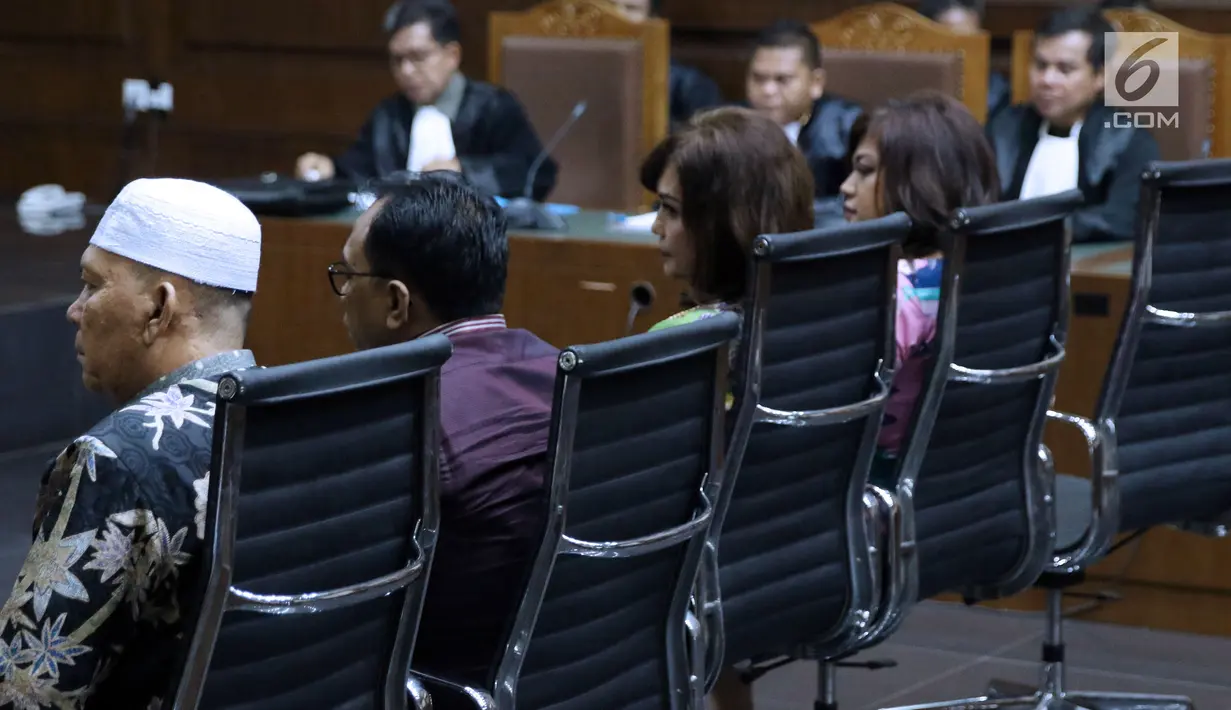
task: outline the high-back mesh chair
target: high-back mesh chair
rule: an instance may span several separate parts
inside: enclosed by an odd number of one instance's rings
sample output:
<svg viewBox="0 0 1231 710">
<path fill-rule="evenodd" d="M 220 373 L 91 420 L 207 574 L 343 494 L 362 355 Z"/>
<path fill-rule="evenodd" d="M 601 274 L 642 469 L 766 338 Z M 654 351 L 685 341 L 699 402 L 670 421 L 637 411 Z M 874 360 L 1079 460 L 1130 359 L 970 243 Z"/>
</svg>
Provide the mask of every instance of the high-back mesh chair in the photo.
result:
<svg viewBox="0 0 1231 710">
<path fill-rule="evenodd" d="M 200 594 L 194 601 L 196 627 L 172 691 L 176 708 L 295 710 L 317 707 L 391 709 L 408 707 L 407 676 L 438 527 L 439 369 L 452 352 L 445 336 L 432 336 L 399 345 L 286 366 L 229 373 L 219 381 Z"/>
<path fill-rule="evenodd" d="M 893 590 L 878 635 L 891 635 L 915 601 L 958 590 L 971 600 L 1015 595 L 1035 582 L 1051 560 L 1054 536 L 1051 496 L 1054 473 L 1041 439 L 1064 350 L 1069 312 L 1070 214 L 1082 205 L 1081 193 L 1070 191 L 1059 195 L 959 210 L 954 217 L 945 258 L 956 262 L 954 301 L 940 309 L 939 338 L 953 337 L 945 385 L 926 391 L 919 404 L 919 420 L 900 463 L 897 489 L 902 507 L 902 566 L 894 571 Z M 988 697 L 915 706 L 911 709 L 985 707 Z"/>
<path fill-rule="evenodd" d="M 754 660 L 746 681 L 779 664 L 778 656 L 832 660 L 849 651 L 876 611 L 880 583 L 865 524 L 875 501 L 865 501 L 867 480 L 893 368 L 897 256 L 912 224 L 903 213 L 871 221 L 799 233 L 759 236 L 753 246 L 751 293 L 741 336 L 741 388 L 729 462 L 739 472 L 723 490 L 709 545 L 717 550 L 717 575 L 708 564 L 706 625 L 711 681 L 719 665 Z M 832 695 L 832 667 L 822 663 L 820 695 Z"/>
<path fill-rule="evenodd" d="M 1216 520 L 1231 511 L 1231 382 L 1225 367 L 1231 352 L 1231 290 L 1226 279 L 1231 270 L 1231 207 L 1225 198 L 1231 187 L 1231 159 L 1151 164 L 1144 170 L 1132 275 L 1132 292 L 1093 419 L 1052 411 L 1051 417 L 1079 428 L 1091 452 L 1092 477 L 1056 476 L 1057 524 L 1056 555 L 1041 584 L 1048 589 L 1048 621 L 1042 657 L 1045 666 L 1043 687 L 1010 706 L 1058 708 L 1065 703 L 1153 709 L 1192 707 L 1190 699 L 1176 696 L 1067 691 L 1064 681 L 1062 589 L 1082 582 L 1086 568 L 1108 554 L 1117 533 L 1138 532 L 1157 525 L 1197 522 L 1186 529 L 1226 536 L 1226 522 Z"/>
<path fill-rule="evenodd" d="M 697 622 L 688 607 L 705 537 L 722 482 L 729 343 L 739 334 L 739 315 L 725 313 L 700 321 L 599 344 L 568 347 L 560 353 L 549 451 L 552 458 L 546 529 L 503 655 L 486 688 L 462 688 L 476 707 L 504 710 L 683 710 L 704 707 L 703 663 Z M 437 679 L 425 678 L 431 690 L 445 685 Z"/>
</svg>

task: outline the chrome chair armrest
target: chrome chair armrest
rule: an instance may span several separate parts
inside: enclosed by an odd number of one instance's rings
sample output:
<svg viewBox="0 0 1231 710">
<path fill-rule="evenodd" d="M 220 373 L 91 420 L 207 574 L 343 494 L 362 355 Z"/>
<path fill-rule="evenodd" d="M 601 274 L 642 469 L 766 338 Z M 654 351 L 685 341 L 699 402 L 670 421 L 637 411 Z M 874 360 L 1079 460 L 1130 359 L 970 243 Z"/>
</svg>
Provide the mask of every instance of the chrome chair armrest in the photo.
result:
<svg viewBox="0 0 1231 710">
<path fill-rule="evenodd" d="M 660 531 L 641 537 L 628 540 L 604 542 L 594 542 L 563 535 L 561 551 L 586 557 L 614 559 L 632 557 L 659 551 L 686 541 L 702 529 L 708 526 L 713 516 L 713 506 L 708 495 L 701 493 L 702 509 L 688 522 L 670 529 Z"/>
<path fill-rule="evenodd" d="M 1047 419 L 1073 426 L 1081 433 L 1086 443 L 1091 466 L 1091 517 L 1086 532 L 1078 544 L 1069 549 L 1055 551 L 1048 571 L 1055 573 L 1073 573 L 1102 556 L 1109 549 L 1118 530 L 1120 504 L 1116 439 L 1113 426 L 1103 426 L 1085 417 L 1048 409 Z"/>
<path fill-rule="evenodd" d="M 697 591 L 694 597 L 697 616 L 701 625 L 701 645 L 704 650 L 704 687 L 708 693 L 716 684 L 723 667 L 725 646 L 725 631 L 719 579 L 718 555 L 716 545 L 711 541 L 707 541 L 702 556 L 702 563 L 698 573 Z"/>
<path fill-rule="evenodd" d="M 1231 311 L 1209 312 L 1183 312 L 1160 309 L 1148 304 L 1143 320 L 1148 323 L 1166 326 L 1187 328 L 1231 325 Z"/>
<path fill-rule="evenodd" d="M 460 684 L 428 674 L 412 670 L 407 683 L 408 692 L 412 701 L 419 710 L 432 710 L 432 702 L 431 697 L 458 696 L 464 697 L 478 710 L 497 710 L 497 705 L 488 691 Z M 421 705 L 418 694 L 428 694 L 427 706 Z"/>
<path fill-rule="evenodd" d="M 688 681 L 690 702 L 690 708 L 705 708 L 707 665 L 707 659 L 705 635 L 702 622 L 697 614 L 690 610 L 686 615 L 685 623 L 687 635 L 689 677 Z"/>
<path fill-rule="evenodd" d="M 858 638 L 859 648 L 877 644 L 895 631 L 915 601 L 913 589 L 917 589 L 917 581 L 913 579 L 918 570 L 914 563 L 914 541 L 905 528 L 905 514 L 901 498 L 893 492 L 875 485 L 869 485 L 865 493 L 865 505 L 874 506 L 869 508 L 880 528 L 876 535 L 881 552 L 879 568 L 880 594 L 878 608 L 869 626 Z"/>
<path fill-rule="evenodd" d="M 409 707 L 415 710 L 433 710 L 433 700 L 425 685 L 417 678 L 412 674 L 407 681 L 407 689 L 410 703 Z"/>
</svg>

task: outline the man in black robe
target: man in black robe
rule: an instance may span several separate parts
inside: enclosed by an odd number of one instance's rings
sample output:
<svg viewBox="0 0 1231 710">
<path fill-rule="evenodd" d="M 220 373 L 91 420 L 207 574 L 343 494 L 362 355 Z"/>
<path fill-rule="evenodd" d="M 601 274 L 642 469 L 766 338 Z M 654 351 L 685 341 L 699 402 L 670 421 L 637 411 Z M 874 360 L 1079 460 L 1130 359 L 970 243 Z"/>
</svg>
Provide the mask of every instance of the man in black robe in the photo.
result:
<svg viewBox="0 0 1231 710">
<path fill-rule="evenodd" d="M 1134 238 L 1141 179 L 1147 163 L 1159 159 L 1159 148 L 1148 129 L 1121 124 L 1115 109 L 1104 104 L 1104 80 L 1107 57 L 1104 37 L 1114 29 L 1096 7 L 1078 6 L 1057 11 L 1044 19 L 1035 32 L 1030 69 L 1030 101 L 1004 109 L 987 127 L 988 137 L 996 154 L 1002 199 L 1028 199 L 1079 189 L 1086 204 L 1072 216 L 1073 242 L 1128 240 Z"/>
<path fill-rule="evenodd" d="M 804 154 L 813 173 L 817 199 L 834 204 L 840 186 L 850 172 L 847 158 L 851 128 L 863 111 L 857 104 L 824 91 L 825 74 L 821 66 L 821 50 L 819 41 L 806 24 L 796 21 L 779 21 L 762 31 L 758 37 L 747 75 L 747 100 L 753 109 L 776 121 Z"/>
<path fill-rule="evenodd" d="M 475 184 L 490 194 L 511 197 L 522 195 L 531 165 L 543 147 L 518 100 L 504 89 L 465 77 L 459 71 L 461 54 L 459 25 L 455 8 L 446 0 L 402 0 L 390 10 L 385 22 L 391 68 L 400 93 L 379 103 L 364 125 L 357 140 L 343 155 L 332 158 L 312 152 L 298 158 L 296 173 L 301 179 L 318 180 L 339 176 L 360 181 L 403 171 L 455 170 L 463 173 Z M 548 157 L 537 172 L 532 186 L 535 199 L 545 198 L 556 182 L 557 165 Z M 429 115 L 436 124 L 450 124 L 443 141 L 418 127 L 428 122 Z M 428 161 L 417 160 L 426 151 Z"/>
<path fill-rule="evenodd" d="M 722 105 L 723 99 L 717 84 L 703 72 L 693 67 L 679 63 L 672 59 L 669 66 L 669 114 L 671 126 L 675 126 L 687 122 L 694 114 Z M 615 0 L 615 4 L 625 17 L 634 22 L 640 22 L 658 14 L 658 0 Z"/>
</svg>

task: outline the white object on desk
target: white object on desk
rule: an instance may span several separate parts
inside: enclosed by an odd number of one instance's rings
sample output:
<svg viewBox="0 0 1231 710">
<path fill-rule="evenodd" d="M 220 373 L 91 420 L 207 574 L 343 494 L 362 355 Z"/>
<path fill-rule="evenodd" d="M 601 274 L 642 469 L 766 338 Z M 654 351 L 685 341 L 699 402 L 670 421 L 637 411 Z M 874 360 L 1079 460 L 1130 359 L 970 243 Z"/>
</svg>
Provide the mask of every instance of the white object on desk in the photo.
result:
<svg viewBox="0 0 1231 710">
<path fill-rule="evenodd" d="M 26 233 L 43 236 L 48 236 L 85 227 L 83 208 L 86 201 L 84 194 L 78 192 L 68 193 L 61 185 L 42 185 L 30 189 L 21 195 L 17 203 L 16 209 L 20 226 Z"/>
<path fill-rule="evenodd" d="M 629 216 L 617 215 L 609 222 L 609 228 L 615 231 L 638 232 L 650 232 L 657 216 L 657 212 L 650 212 L 642 214 Z"/>
</svg>

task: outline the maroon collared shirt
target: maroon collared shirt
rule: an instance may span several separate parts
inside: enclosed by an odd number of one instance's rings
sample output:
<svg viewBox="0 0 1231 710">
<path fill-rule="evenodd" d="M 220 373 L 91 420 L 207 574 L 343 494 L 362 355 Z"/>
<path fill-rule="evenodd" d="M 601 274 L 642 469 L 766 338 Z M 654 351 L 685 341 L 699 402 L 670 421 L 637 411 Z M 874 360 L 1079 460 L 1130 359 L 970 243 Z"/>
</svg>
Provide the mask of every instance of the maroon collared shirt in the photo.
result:
<svg viewBox="0 0 1231 710">
<path fill-rule="evenodd" d="M 458 321 L 433 330 L 450 338 L 454 352 L 441 371 L 441 528 L 414 655 L 413 668 L 460 682 L 481 684 L 501 652 L 504 633 L 519 603 L 529 564 L 541 538 L 546 511 L 547 450 L 558 350 L 527 331 L 507 328 L 501 315 Z"/>
</svg>

